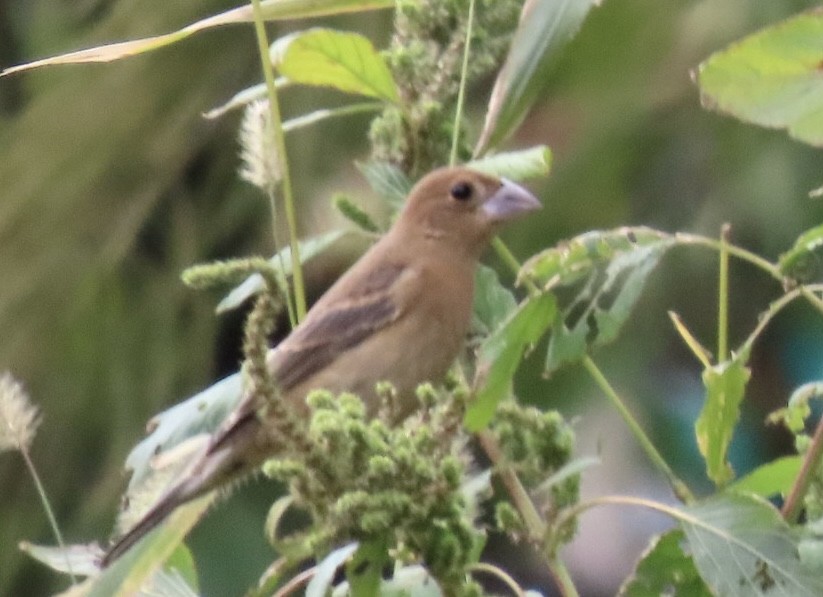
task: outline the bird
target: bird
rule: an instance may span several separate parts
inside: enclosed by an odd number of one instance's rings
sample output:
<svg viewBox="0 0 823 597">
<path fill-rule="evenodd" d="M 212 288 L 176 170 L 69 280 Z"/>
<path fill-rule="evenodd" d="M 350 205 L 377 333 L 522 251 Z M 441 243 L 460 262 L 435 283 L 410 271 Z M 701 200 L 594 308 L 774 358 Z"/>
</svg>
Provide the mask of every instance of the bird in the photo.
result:
<svg viewBox="0 0 823 597">
<path fill-rule="evenodd" d="M 511 181 L 460 166 L 439 168 L 424 176 L 411 190 L 394 224 L 311 308 L 301 323 L 279 344 L 266 353 L 266 365 L 277 386 L 280 398 L 301 417 L 310 415 L 305 398 L 312 390 L 324 389 L 336 394 L 351 391 L 363 400 L 368 416 L 373 416 L 381 404 L 375 385 L 388 381 L 395 387 L 398 404 L 391 409 L 399 419 L 411 414 L 416 405 L 415 390 L 422 382 L 441 382 L 463 346 L 471 323 L 476 263 L 502 224 L 541 207 L 540 202 L 525 188 Z M 116 540 L 100 561 L 104 568 L 121 556 L 180 505 L 256 470 L 268 459 L 277 455 L 277 442 L 268 431 L 256 400 L 249 394 L 223 422 L 190 467 L 129 531 Z"/>
</svg>

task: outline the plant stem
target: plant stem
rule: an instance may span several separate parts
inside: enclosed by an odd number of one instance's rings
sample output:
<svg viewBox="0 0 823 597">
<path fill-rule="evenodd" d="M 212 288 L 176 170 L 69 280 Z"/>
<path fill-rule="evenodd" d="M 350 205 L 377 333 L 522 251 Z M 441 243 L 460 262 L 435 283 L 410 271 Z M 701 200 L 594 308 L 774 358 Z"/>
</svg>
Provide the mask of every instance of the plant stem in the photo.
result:
<svg viewBox="0 0 823 597">
<path fill-rule="evenodd" d="M 589 356 L 584 356 L 583 365 L 596 383 L 611 402 L 630 429 L 650 460 L 667 478 L 676 496 L 683 502 L 688 504 L 693 502 L 695 498 L 684 482 L 677 477 L 643 430 L 637 421 L 601 371 Z"/>
<path fill-rule="evenodd" d="M 726 250 L 729 254 L 742 260 L 748 262 L 764 271 L 781 283 L 783 282 L 783 277 L 779 270 L 778 266 L 758 255 L 740 247 L 738 247 L 730 243 L 726 243 Z M 722 242 L 716 239 L 694 234 L 684 233 L 678 233 L 674 236 L 678 242 L 682 244 L 691 244 L 711 248 L 718 251 L 722 250 Z"/>
<path fill-rule="evenodd" d="M 803 501 L 813 477 L 819 469 L 820 463 L 823 456 L 823 417 L 818 422 L 816 430 L 797 477 L 781 509 L 782 516 L 788 523 L 795 523 L 802 511 Z"/>
<path fill-rule="evenodd" d="M 289 232 L 289 243 L 291 250 L 293 281 L 293 290 L 297 322 L 301 321 L 306 313 L 305 289 L 299 249 L 297 226 L 291 180 L 289 169 L 279 104 L 275 81 L 268 49 L 269 45 L 262 15 L 260 0 L 252 0 L 252 5 L 259 53 L 267 89 L 270 114 L 269 123 L 277 152 L 277 157 L 281 165 L 282 186 L 286 218 Z M 274 200 L 271 205 L 273 229 L 276 228 L 276 206 Z"/>
<path fill-rule="evenodd" d="M 544 543 L 548 530 L 547 526 L 543 518 L 535 507 L 531 498 L 515 472 L 505 461 L 502 451 L 493 435 L 488 431 L 482 431 L 477 434 L 478 440 L 495 467 L 497 473 L 500 477 L 512 501 L 522 518 L 531 538 Z M 566 597 L 577 597 L 578 593 L 565 565 L 557 555 L 552 555 L 547 551 L 539 550 L 562 595 Z"/>
<path fill-rule="evenodd" d="M 457 157 L 459 142 L 459 136 L 464 101 L 471 42 L 475 8 L 475 0 L 470 0 L 466 29 L 466 36 L 462 63 L 460 80 L 456 105 L 455 118 L 453 127 L 451 151 L 450 152 L 449 165 L 454 166 L 457 161 Z"/>
<path fill-rule="evenodd" d="M 729 276 L 729 244 L 728 242 L 731 228 L 729 224 L 723 224 L 720 237 L 718 295 L 718 331 L 717 348 L 718 362 L 725 362 L 728 358 L 728 314 L 729 292 L 728 280 Z"/>
<path fill-rule="evenodd" d="M 31 475 L 42 504 L 58 545 L 66 555 L 66 564 L 71 581 L 73 585 L 77 585 L 77 580 L 72 570 L 70 558 L 66 552 L 66 546 L 61 532 L 43 484 L 30 457 L 28 451 L 25 447 L 21 447 L 20 450 L 22 456 Z"/>
</svg>

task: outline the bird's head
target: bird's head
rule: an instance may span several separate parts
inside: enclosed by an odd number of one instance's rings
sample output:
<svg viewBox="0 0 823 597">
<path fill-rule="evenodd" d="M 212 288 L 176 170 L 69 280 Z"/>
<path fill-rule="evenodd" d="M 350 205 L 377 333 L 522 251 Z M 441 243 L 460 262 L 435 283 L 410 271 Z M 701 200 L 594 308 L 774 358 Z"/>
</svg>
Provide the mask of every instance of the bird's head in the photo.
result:
<svg viewBox="0 0 823 597">
<path fill-rule="evenodd" d="M 434 170 L 419 181 L 410 192 L 406 205 L 396 225 L 404 235 L 442 242 L 455 251 L 467 251 L 469 256 L 477 258 L 498 228 L 505 222 L 540 208 L 541 204 L 528 190 L 513 182 L 477 172 L 466 167 L 451 167 Z"/>
</svg>

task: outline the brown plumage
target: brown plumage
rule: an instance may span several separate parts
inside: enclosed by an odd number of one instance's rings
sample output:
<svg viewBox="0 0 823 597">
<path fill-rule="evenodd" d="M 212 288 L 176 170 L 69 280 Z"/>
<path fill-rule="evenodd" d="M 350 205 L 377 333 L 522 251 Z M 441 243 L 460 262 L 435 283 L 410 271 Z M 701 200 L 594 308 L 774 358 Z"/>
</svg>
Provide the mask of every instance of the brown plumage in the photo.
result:
<svg viewBox="0 0 823 597">
<path fill-rule="evenodd" d="M 379 405 L 374 386 L 382 380 L 393 383 L 399 396 L 398 414 L 405 417 L 414 406 L 414 390 L 421 382 L 440 382 L 457 355 L 467 334 L 472 314 L 474 269 L 478 258 L 501 223 L 541 206 L 529 192 L 513 183 L 459 167 L 438 169 L 424 177 L 412 190 L 395 225 L 341 277 L 311 309 L 302 323 L 266 357 L 283 399 L 303 414 L 307 412 L 305 397 L 312 389 L 327 389 L 335 393 L 347 391 L 360 395 L 372 415 Z M 116 542 L 103 559 L 104 566 L 116 559 L 181 504 L 255 469 L 265 460 L 277 454 L 277 446 L 256 412 L 258 406 L 247 396 L 220 428 L 187 474 L 168 491 L 137 525 Z"/>
</svg>

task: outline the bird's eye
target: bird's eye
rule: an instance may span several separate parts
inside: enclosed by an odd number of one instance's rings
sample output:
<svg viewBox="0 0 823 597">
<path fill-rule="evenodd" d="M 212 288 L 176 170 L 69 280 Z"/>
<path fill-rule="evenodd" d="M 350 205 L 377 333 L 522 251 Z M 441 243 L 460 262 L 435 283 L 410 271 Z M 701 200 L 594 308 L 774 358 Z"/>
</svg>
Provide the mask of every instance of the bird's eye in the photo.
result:
<svg viewBox="0 0 823 597">
<path fill-rule="evenodd" d="M 450 193 L 452 197 L 460 201 L 466 201 L 471 198 L 473 193 L 473 189 L 471 185 L 466 182 L 462 181 L 457 183 L 451 188 Z"/>
</svg>

